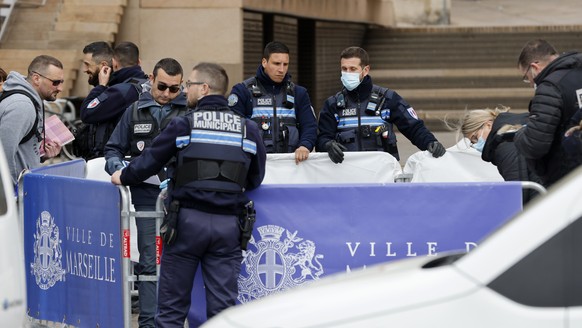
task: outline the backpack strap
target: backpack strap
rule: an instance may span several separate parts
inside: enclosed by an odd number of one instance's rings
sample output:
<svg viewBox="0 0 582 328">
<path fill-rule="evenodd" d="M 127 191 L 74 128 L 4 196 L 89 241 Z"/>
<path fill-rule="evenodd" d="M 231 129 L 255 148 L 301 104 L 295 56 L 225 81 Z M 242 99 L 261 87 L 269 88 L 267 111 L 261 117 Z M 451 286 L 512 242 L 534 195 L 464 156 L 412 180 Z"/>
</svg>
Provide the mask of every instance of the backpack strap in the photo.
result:
<svg viewBox="0 0 582 328">
<path fill-rule="evenodd" d="M 25 137 L 21 140 L 19 144 L 22 144 L 30 140 L 37 132 L 37 127 L 39 120 L 39 110 L 40 106 L 35 98 L 29 93 L 23 90 L 11 90 L 9 91 L 5 91 L 0 94 L 0 102 L 6 98 L 14 94 L 22 94 L 28 97 L 32 102 L 35 108 L 36 118 L 35 116 L 35 121 L 31 129 Z M 43 109 L 44 111 L 44 106 Z"/>
<path fill-rule="evenodd" d="M 128 83 L 133 85 L 138 93 L 138 95 L 141 95 L 143 92 L 142 84 L 146 82 L 148 80 L 144 78 L 129 77 L 131 78 L 126 79 L 123 83 Z"/>
</svg>

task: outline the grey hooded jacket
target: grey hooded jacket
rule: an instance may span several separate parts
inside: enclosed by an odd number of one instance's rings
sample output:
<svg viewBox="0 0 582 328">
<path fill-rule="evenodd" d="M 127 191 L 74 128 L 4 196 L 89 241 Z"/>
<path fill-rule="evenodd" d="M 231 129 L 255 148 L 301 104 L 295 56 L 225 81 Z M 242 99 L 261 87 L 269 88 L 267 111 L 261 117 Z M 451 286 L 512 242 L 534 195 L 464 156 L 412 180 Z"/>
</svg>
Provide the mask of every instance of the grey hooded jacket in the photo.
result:
<svg viewBox="0 0 582 328">
<path fill-rule="evenodd" d="M 14 185 L 16 184 L 19 174 L 25 169 L 31 169 L 40 166 L 40 152 L 39 150 L 40 142 L 36 136 L 34 136 L 22 144 L 20 144 L 21 140 L 30 132 L 36 119 L 36 109 L 34 104 L 26 95 L 20 94 L 15 94 L 6 98 L 0 102 L 0 139 L 7 159 Z M 32 95 L 41 104 L 43 104 L 42 100 L 36 91 L 22 74 L 12 71 L 8 76 L 3 86 L 3 91 L 18 90 L 22 90 Z M 40 112 L 37 129 L 43 127 L 42 114 Z"/>
</svg>

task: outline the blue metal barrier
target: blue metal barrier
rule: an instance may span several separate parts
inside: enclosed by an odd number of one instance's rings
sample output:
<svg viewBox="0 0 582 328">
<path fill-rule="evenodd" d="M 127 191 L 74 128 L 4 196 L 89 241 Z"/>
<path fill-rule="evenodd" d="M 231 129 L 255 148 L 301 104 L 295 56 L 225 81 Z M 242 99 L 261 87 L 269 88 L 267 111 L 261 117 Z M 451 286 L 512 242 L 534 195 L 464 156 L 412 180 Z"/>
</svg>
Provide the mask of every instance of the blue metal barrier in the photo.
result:
<svg viewBox="0 0 582 328">
<path fill-rule="evenodd" d="M 120 222 L 120 198 L 118 188 L 110 183 L 74 178 L 48 175 L 44 174 L 31 173 L 24 175 L 24 231 L 25 261 L 29 315 L 37 319 L 64 323 L 82 327 L 123 327 L 124 318 L 122 302 L 123 298 L 122 287 L 123 280 L 122 269 Z"/>
<path fill-rule="evenodd" d="M 488 183 L 325 185 L 266 185 L 248 194 L 256 203 L 257 221 L 249 249 L 245 252 L 239 283 L 239 301 L 244 302 L 311 282 L 333 273 L 344 272 L 374 264 L 406 257 L 477 247 L 480 240 L 521 210 L 521 182 L 509 183 Z M 121 221 L 140 213 L 130 213 L 117 187 L 109 183 L 82 179 L 84 173 L 83 161 L 71 161 L 34 170 L 23 178 L 22 202 L 24 207 L 25 247 L 29 315 L 38 319 L 64 323 L 81 327 L 129 327 L 129 316 L 127 259 L 127 225 Z M 205 321 L 204 291 L 199 273 L 195 282 L 189 319 L 191 327 Z"/>
</svg>

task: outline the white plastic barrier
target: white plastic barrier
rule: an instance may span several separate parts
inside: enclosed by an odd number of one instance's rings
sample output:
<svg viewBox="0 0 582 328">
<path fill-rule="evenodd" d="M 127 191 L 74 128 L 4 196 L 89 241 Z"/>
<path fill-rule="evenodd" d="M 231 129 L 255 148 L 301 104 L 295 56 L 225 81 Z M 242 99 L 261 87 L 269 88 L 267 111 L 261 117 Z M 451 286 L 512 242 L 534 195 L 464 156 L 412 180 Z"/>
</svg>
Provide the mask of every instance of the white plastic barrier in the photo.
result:
<svg viewBox="0 0 582 328">
<path fill-rule="evenodd" d="M 441 158 L 435 158 L 427 151 L 421 151 L 414 154 L 409 157 L 403 170 L 404 175 L 412 175 L 411 182 L 500 182 L 504 180 L 494 165 L 481 159 L 481 153 L 472 148 L 468 139 L 463 139 L 453 146 L 447 149 L 447 152 Z"/>
<path fill-rule="evenodd" d="M 307 160 L 296 165 L 294 154 L 267 154 L 266 172 L 263 184 L 323 184 L 346 183 L 393 183 L 396 176 L 402 173 L 401 165 L 394 157 L 387 153 L 381 152 L 345 152 L 344 162 L 336 164 L 331 161 L 327 153 L 311 153 Z"/>
</svg>

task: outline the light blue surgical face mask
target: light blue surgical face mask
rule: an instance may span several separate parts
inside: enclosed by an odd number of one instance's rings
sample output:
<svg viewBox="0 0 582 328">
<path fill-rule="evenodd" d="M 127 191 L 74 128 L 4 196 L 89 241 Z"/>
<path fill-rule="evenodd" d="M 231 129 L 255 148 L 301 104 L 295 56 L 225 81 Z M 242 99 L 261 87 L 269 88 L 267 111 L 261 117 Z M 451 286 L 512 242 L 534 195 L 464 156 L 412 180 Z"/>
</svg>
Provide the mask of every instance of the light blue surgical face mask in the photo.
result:
<svg viewBox="0 0 582 328">
<path fill-rule="evenodd" d="M 483 149 L 485 145 L 486 141 L 483 137 L 480 136 L 475 144 L 472 144 L 472 147 L 479 152 L 482 153 Z"/>
<path fill-rule="evenodd" d="M 360 79 L 360 73 L 354 73 L 341 71 L 341 81 L 344 86 L 347 90 L 351 91 L 358 87 L 361 82 Z"/>
</svg>

